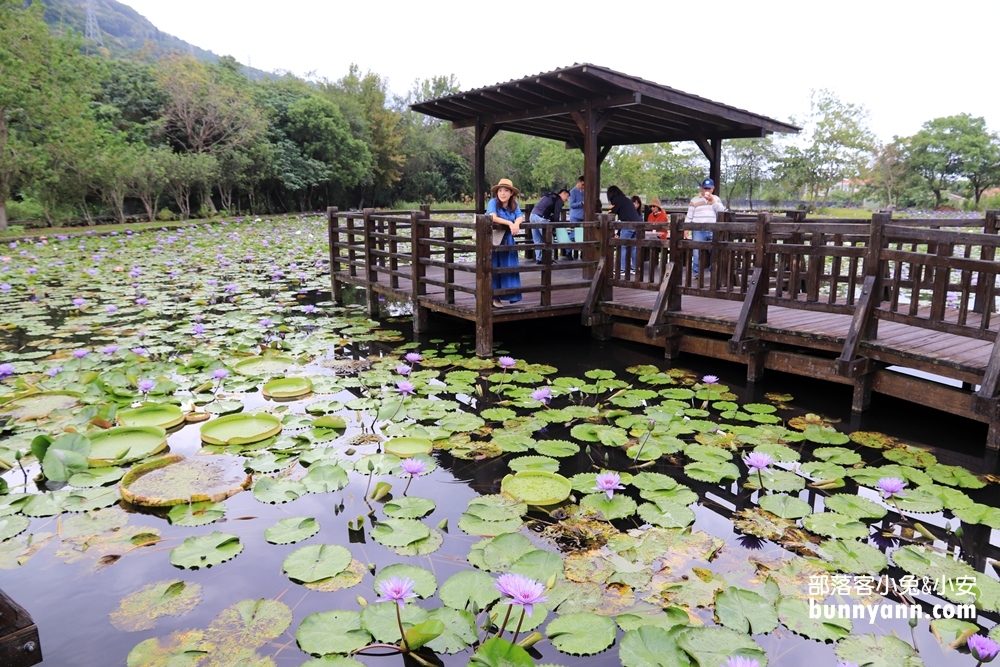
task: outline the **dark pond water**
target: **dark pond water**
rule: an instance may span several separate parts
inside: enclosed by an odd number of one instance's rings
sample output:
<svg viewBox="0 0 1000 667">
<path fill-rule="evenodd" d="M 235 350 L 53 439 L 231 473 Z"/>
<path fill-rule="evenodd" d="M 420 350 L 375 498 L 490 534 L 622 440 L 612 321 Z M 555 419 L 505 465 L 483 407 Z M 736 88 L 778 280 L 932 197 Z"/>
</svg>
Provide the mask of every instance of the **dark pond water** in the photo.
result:
<svg viewBox="0 0 1000 667">
<path fill-rule="evenodd" d="M 164 539 L 153 546 L 131 549 L 95 547 L 68 555 L 60 552 L 58 536 L 17 569 L 0 570 L 0 588 L 29 610 L 39 627 L 46 666 L 99 667 L 125 664 L 129 651 L 143 639 L 169 636 L 173 631 L 206 627 L 224 608 L 247 598 L 278 598 L 292 608 L 294 618 L 286 634 L 257 650 L 280 666 L 297 667 L 310 659 L 297 648 L 294 632 L 308 614 L 335 609 L 357 609 L 356 595 L 373 602 L 372 575 L 367 574 L 358 586 L 331 593 L 309 591 L 280 574 L 283 559 L 303 544 L 273 545 L 264 541 L 263 530 L 280 519 L 293 516 L 316 517 L 323 529 L 311 542 L 347 545 L 356 559 L 376 570 L 403 561 L 433 571 L 439 584 L 469 566 L 465 558 L 478 538 L 464 534 L 456 525 L 469 500 L 481 494 L 497 493 L 511 455 L 483 461 L 456 460 L 446 452 L 435 452 L 440 468 L 414 481 L 409 494 L 433 499 L 438 507 L 425 522 L 432 526 L 447 518 L 447 533 L 441 548 L 428 556 L 401 558 L 363 533 L 348 530 L 348 522 L 369 512 L 364 476 L 351 472 L 351 483 L 341 492 L 306 495 L 284 505 L 262 504 L 247 491 L 228 499 L 225 521 L 196 529 L 171 526 L 161 514 L 130 509 L 129 526 L 153 526 Z M 688 356 L 676 364 L 700 375 L 715 374 L 744 401 L 757 401 L 764 392 L 792 393 L 790 416 L 810 412 L 841 420 L 840 430 L 878 430 L 917 445 L 933 447 L 943 463 L 950 457 L 981 457 L 986 428 L 926 408 L 877 397 L 871 414 L 851 417 L 849 389 L 776 374 L 747 389 L 744 367 Z M 657 349 L 618 341 L 598 342 L 572 320 L 497 327 L 498 346 L 516 358 L 558 367 L 560 375 L 579 377 L 589 369 L 608 369 L 625 378 L 627 367 L 646 364 L 669 368 Z M 717 485 L 694 482 L 682 474 L 682 464 L 665 459 L 646 469 L 673 475 L 699 493 L 694 528 L 724 540 L 726 545 L 709 569 L 719 573 L 738 571 L 751 559 L 765 560 L 790 554 L 773 542 L 748 540 L 735 530 L 729 515 L 752 495 L 735 484 Z M 121 599 L 149 582 L 176 578 L 202 585 L 203 600 L 192 612 L 180 617 L 162 617 L 154 629 L 129 633 L 116 630 L 107 620 Z M 168 551 L 193 534 L 206 534 L 216 529 L 238 534 L 245 550 L 232 561 L 204 570 L 180 570 L 169 564 Z M 772 634 L 753 637 L 767 651 L 772 667 L 836 665 L 832 644 L 819 644 L 780 628 Z M 942 648 L 924 620 L 912 631 L 906 621 L 878 621 L 873 626 L 855 621 L 855 633 L 895 634 L 917 646 L 924 663 L 936 667 L 975 663 L 969 655 Z M 567 476 L 605 466 L 624 470 L 629 463 L 622 451 L 597 448 L 562 461 L 560 472 Z M 579 667 L 618 664 L 616 647 L 593 657 L 574 657 L 561 654 L 545 640 L 532 649 L 537 662 Z M 435 319 L 435 330 L 419 339 L 424 349 L 456 341 L 472 347 L 470 325 Z M 189 425 L 169 435 L 170 450 L 191 456 L 200 448 L 198 425 Z M 979 550 L 969 555 L 981 560 L 992 534 L 979 531 L 976 545 L 969 530 L 961 548 Z M 62 519 L 33 519 L 30 532 L 59 534 Z M 399 657 L 358 656 L 367 665 L 416 664 Z M 970 493 L 977 501 L 998 506 L 995 484 Z M 374 343 L 354 349 L 358 355 L 387 354 L 394 346 Z M 466 665 L 469 652 L 440 657 L 444 666 Z M 554 550 L 531 526 L 521 531 L 540 546 Z M 394 320 L 391 303 L 386 320 L 392 328 L 405 329 L 405 319 Z M 99 565 L 97 559 L 110 553 L 123 556 L 111 565 Z M 248 409 L 267 401 L 253 393 L 244 400 Z M 550 520 L 545 513 L 533 513 L 537 529 Z M 931 525 L 945 525 L 942 516 L 921 517 Z M 569 438 L 560 427 L 546 435 L 551 438 Z M 287 404 L 293 412 L 312 399 Z M 383 477 L 401 491 L 400 478 Z M 992 626 L 995 616 L 979 618 L 984 626 Z M 695 612 L 711 624 L 711 611 Z M 333 398 L 348 401 L 354 396 L 343 392 Z M 18 473 L 8 472 L 4 478 L 20 481 Z M 877 454 L 867 453 L 869 464 L 878 461 Z M 626 520 L 616 523 L 620 528 L 636 525 Z M 849 481 L 845 493 L 857 489 Z"/>
</svg>

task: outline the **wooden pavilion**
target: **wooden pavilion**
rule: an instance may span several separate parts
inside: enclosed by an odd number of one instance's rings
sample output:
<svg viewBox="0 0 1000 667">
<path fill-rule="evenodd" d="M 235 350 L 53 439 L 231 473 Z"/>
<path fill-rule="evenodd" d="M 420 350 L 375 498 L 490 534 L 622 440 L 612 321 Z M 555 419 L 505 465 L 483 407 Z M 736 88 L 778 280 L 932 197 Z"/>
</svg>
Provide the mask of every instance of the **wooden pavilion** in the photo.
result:
<svg viewBox="0 0 1000 667">
<path fill-rule="evenodd" d="M 773 133 L 794 133 L 801 129 L 795 126 L 593 64 L 585 63 L 411 105 L 413 110 L 451 122 L 455 128 L 475 127 L 474 171 L 476 211 L 485 211 L 485 149 L 490 140 L 501 130 L 564 141 L 568 148 L 578 148 L 584 152 L 585 210 L 595 211 L 600 191 L 600 165 L 613 146 L 661 142 L 694 141 L 710 162 L 709 175 L 717 184 L 721 182 L 721 153 L 723 139 L 765 137 Z"/>
</svg>

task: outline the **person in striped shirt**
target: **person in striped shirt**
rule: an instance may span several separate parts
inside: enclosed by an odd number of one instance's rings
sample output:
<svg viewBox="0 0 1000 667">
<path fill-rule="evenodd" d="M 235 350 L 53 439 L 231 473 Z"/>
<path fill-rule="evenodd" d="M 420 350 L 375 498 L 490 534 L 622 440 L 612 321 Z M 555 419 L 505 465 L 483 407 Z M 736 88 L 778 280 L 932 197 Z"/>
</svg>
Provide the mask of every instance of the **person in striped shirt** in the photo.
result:
<svg viewBox="0 0 1000 667">
<path fill-rule="evenodd" d="M 702 182 L 699 196 L 691 198 L 684 222 L 705 223 L 716 223 L 718 212 L 724 212 L 726 208 L 721 199 L 713 194 L 715 184 L 713 179 L 709 178 Z M 711 241 L 713 237 L 713 232 L 705 230 L 696 230 L 691 233 L 693 241 Z M 692 258 L 693 264 L 693 276 L 698 277 L 700 270 L 700 254 L 698 249 L 694 249 Z M 711 257 L 706 262 L 706 269 L 710 268 Z"/>
</svg>

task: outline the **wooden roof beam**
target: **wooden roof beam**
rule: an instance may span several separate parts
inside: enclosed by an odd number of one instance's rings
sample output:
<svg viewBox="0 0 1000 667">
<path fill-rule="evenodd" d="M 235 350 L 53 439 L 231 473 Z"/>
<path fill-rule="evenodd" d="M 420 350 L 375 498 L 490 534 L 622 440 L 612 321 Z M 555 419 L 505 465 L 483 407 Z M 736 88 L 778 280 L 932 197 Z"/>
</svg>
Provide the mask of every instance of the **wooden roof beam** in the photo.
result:
<svg viewBox="0 0 1000 667">
<path fill-rule="evenodd" d="M 568 114 L 581 109 L 586 101 L 578 101 L 533 109 L 529 109 L 482 116 L 483 120 L 490 120 L 496 123 L 506 123 L 523 120 L 537 119 Z M 634 94 L 628 94 L 602 100 L 599 104 L 595 104 L 595 108 L 605 109 L 636 105 L 642 103 L 641 95 Z M 462 119 L 453 121 L 453 127 L 457 129 L 474 125 L 476 119 Z"/>
</svg>

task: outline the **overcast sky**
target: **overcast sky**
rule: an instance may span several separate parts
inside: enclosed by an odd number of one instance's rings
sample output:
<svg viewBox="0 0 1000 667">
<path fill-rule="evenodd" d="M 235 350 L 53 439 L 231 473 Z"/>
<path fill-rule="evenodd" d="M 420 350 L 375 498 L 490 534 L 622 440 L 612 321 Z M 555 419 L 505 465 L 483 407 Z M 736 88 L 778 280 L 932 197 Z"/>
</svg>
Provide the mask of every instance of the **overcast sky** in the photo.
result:
<svg viewBox="0 0 1000 667">
<path fill-rule="evenodd" d="M 124 0 L 162 30 L 201 47 L 266 71 L 282 70 L 330 79 L 343 77 L 352 62 L 388 78 L 391 91 L 405 94 L 415 79 L 454 73 L 465 90 L 583 62 L 590 62 L 780 120 L 808 112 L 810 89 L 830 88 L 844 101 L 862 104 L 870 111 L 870 127 L 883 140 L 916 132 L 928 119 L 965 112 L 986 118 L 989 129 L 1000 132 L 1000 63 L 994 42 L 1000 19 L 1000 0 L 950 0 L 946 2 L 887 0 L 725 0 L 689 2 L 618 0 L 602 3 L 507 0 L 502 2 L 362 0 Z"/>
</svg>

